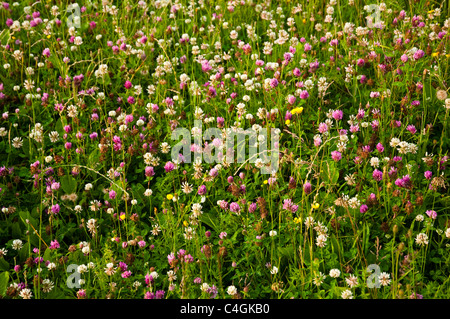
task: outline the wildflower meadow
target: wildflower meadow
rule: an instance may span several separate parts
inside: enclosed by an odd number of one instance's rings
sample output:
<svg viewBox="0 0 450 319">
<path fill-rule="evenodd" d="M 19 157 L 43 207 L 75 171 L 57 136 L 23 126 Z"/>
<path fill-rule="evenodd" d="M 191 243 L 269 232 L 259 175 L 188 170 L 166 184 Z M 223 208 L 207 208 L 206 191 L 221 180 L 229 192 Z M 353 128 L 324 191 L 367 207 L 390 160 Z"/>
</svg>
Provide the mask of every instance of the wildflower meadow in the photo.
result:
<svg viewBox="0 0 450 319">
<path fill-rule="evenodd" d="M 274 0 L 156 0 L 4 1 L 0 3 L 0 298 L 5 299 L 432 299 L 450 299 L 450 264 L 449 119 L 450 5 L 448 1 Z"/>
</svg>

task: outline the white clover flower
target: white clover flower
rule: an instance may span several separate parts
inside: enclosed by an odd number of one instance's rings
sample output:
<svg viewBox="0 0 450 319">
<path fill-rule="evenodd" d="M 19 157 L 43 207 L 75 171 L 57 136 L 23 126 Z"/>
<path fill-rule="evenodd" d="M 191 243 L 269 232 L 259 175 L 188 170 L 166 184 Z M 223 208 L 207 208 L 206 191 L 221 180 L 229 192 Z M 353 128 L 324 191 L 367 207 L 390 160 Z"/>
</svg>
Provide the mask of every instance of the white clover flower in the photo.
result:
<svg viewBox="0 0 450 319">
<path fill-rule="evenodd" d="M 340 271 L 339 269 L 331 269 L 329 275 L 331 276 L 329 277 L 335 278 L 339 277 L 341 272 Z"/>
<path fill-rule="evenodd" d="M 341 294 L 342 299 L 353 299 L 353 295 L 351 290 L 349 289 L 345 289 L 347 290 L 344 290 Z"/>
<path fill-rule="evenodd" d="M 278 273 L 278 268 L 275 266 L 273 266 L 270 272 L 270 273 L 274 275 Z"/>
<path fill-rule="evenodd" d="M 428 244 L 428 236 L 424 233 L 420 233 L 416 236 L 415 240 L 416 244 L 420 245 L 418 246 L 423 246 Z"/>
<path fill-rule="evenodd" d="M 230 295 L 235 295 L 237 292 L 237 288 L 233 285 L 229 286 L 227 289 L 227 293 Z"/>
<path fill-rule="evenodd" d="M 19 250 L 23 247 L 23 243 L 22 240 L 18 239 L 17 239 L 13 241 L 12 244 L 12 248 L 15 250 Z"/>
</svg>

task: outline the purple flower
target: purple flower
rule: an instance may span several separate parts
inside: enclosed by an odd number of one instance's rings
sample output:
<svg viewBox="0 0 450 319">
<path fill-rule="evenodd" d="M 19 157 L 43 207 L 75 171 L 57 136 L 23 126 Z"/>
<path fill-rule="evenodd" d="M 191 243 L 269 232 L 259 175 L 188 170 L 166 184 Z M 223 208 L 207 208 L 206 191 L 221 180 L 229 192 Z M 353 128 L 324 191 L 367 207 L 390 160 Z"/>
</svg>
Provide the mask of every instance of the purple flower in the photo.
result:
<svg viewBox="0 0 450 319">
<path fill-rule="evenodd" d="M 412 182 L 409 176 L 410 175 L 406 175 L 401 178 L 396 179 L 395 184 L 396 186 L 404 188 L 408 188 L 408 189 L 412 187 Z"/>
<path fill-rule="evenodd" d="M 50 57 L 50 49 L 48 48 L 46 48 L 44 49 L 42 54 L 47 57 Z"/>
<path fill-rule="evenodd" d="M 358 124 L 353 124 L 355 125 L 351 125 L 349 130 L 350 130 L 351 133 L 355 133 L 359 131 L 360 129 Z"/>
<path fill-rule="evenodd" d="M 173 252 L 172 252 L 167 256 L 168 259 L 168 263 L 171 264 L 175 261 L 176 258 Z"/>
<path fill-rule="evenodd" d="M 427 210 L 426 213 L 430 218 L 435 219 L 436 219 L 437 215 L 436 211 L 432 210 Z"/>
<path fill-rule="evenodd" d="M 368 206 L 364 204 L 360 206 L 360 212 L 363 213 L 367 212 L 368 210 Z"/>
<path fill-rule="evenodd" d="M 154 168 L 150 166 L 147 166 L 145 169 L 145 175 L 146 177 L 150 177 L 155 175 Z"/>
<path fill-rule="evenodd" d="M 214 285 L 210 286 L 207 290 L 207 294 L 208 293 L 210 294 L 210 298 L 213 299 L 217 296 L 218 291 L 216 287 Z"/>
<path fill-rule="evenodd" d="M 409 298 L 410 299 L 423 299 L 423 295 L 418 294 L 414 292 L 413 292 Z"/>
<path fill-rule="evenodd" d="M 269 81 L 271 82 L 269 82 L 271 87 L 273 88 L 277 87 L 279 83 L 277 79 L 275 78 L 274 78 Z"/>
<path fill-rule="evenodd" d="M 165 292 L 163 290 L 160 290 L 156 291 L 155 295 L 155 299 L 163 299 L 164 297 Z"/>
<path fill-rule="evenodd" d="M 223 117 L 217 117 L 217 124 L 219 128 L 223 127 L 225 121 Z"/>
<path fill-rule="evenodd" d="M 414 125 L 408 125 L 406 129 L 412 134 L 414 134 L 418 131 L 417 130 Z"/>
<path fill-rule="evenodd" d="M 51 206 L 51 210 L 50 208 L 52 214 L 58 214 L 60 212 L 60 208 L 59 204 L 55 204 Z"/>
<path fill-rule="evenodd" d="M 425 178 L 429 180 L 430 180 L 432 176 L 432 172 L 430 171 L 426 171 L 424 174 Z"/>
<path fill-rule="evenodd" d="M 235 212 L 233 213 L 239 214 L 240 212 L 240 207 L 238 203 L 234 202 L 233 201 L 230 205 L 230 211 Z"/>
<path fill-rule="evenodd" d="M 224 210 L 227 210 L 229 205 L 228 206 L 228 202 L 224 200 L 220 200 L 217 202 L 220 208 Z"/>
<path fill-rule="evenodd" d="M 288 103 L 291 105 L 292 105 L 294 104 L 296 100 L 295 96 L 291 95 L 287 98 Z"/>
<path fill-rule="evenodd" d="M 147 285 L 147 287 L 150 283 L 154 282 L 154 278 L 149 274 L 147 273 L 145 276 L 145 282 Z"/>
<path fill-rule="evenodd" d="M 384 150 L 384 146 L 380 143 L 379 142 L 376 146 L 376 147 L 378 151 L 378 152 L 382 153 Z"/>
<path fill-rule="evenodd" d="M 326 123 L 323 122 L 319 124 L 318 131 L 323 134 L 324 133 L 328 131 L 328 127 Z"/>
<path fill-rule="evenodd" d="M 127 124 L 132 122 L 134 119 L 133 115 L 131 114 L 127 115 L 126 114 L 125 121 Z"/>
<path fill-rule="evenodd" d="M 51 241 L 49 248 L 50 249 L 56 249 L 60 248 L 60 245 L 58 241 L 56 240 L 52 240 L 54 241 Z"/>
<path fill-rule="evenodd" d="M 127 102 L 130 104 L 134 104 L 135 102 L 135 98 L 131 96 L 130 95 L 127 99 Z"/>
<path fill-rule="evenodd" d="M 378 181 L 381 181 L 383 177 L 383 175 L 382 171 L 381 171 L 377 169 L 376 168 L 373 172 L 373 175 L 372 175 L 374 179 L 374 180 Z"/>
<path fill-rule="evenodd" d="M 331 151 L 331 156 L 333 160 L 337 162 L 341 160 L 342 158 L 342 154 L 338 151 L 333 151 L 332 153 Z"/>
<path fill-rule="evenodd" d="M 206 186 L 205 185 L 201 185 L 200 187 L 199 185 L 198 192 L 197 191 L 198 195 L 202 195 L 201 196 L 206 194 L 207 192 Z"/>
<path fill-rule="evenodd" d="M 361 67 L 364 66 L 365 62 L 364 59 L 361 58 L 357 60 L 357 66 Z"/>
<path fill-rule="evenodd" d="M 130 89 L 132 87 L 132 83 L 131 82 L 127 80 L 126 82 L 125 80 L 124 86 L 126 89 Z"/>
<path fill-rule="evenodd" d="M 304 183 L 303 188 L 304 192 L 307 194 L 311 193 L 312 189 L 312 187 L 311 183 L 307 181 L 307 182 Z"/>
<path fill-rule="evenodd" d="M 142 240 L 138 242 L 138 246 L 141 248 L 145 247 L 146 246 L 146 242 L 143 240 Z"/>
<path fill-rule="evenodd" d="M 414 60 L 416 60 L 416 61 L 423 57 L 425 54 L 425 52 L 424 51 L 419 49 L 419 50 L 416 51 L 413 56 Z"/>
<path fill-rule="evenodd" d="M 331 45 L 329 46 L 337 46 L 339 42 L 337 39 L 332 39 L 329 44 Z"/>
<path fill-rule="evenodd" d="M 343 111 L 341 110 L 336 110 L 332 112 L 332 117 L 336 120 L 341 120 L 343 117 Z"/>
<path fill-rule="evenodd" d="M 209 176 L 214 177 L 216 177 L 218 174 L 218 170 L 216 168 L 212 168 L 209 173 Z"/>
<path fill-rule="evenodd" d="M 148 291 L 146 293 L 145 291 L 144 298 L 145 299 L 153 299 L 155 298 L 155 294 L 153 292 L 149 291 Z"/>
<path fill-rule="evenodd" d="M 202 71 L 206 73 L 207 72 L 211 70 L 212 68 L 212 67 L 209 63 L 209 61 L 205 59 L 204 61 L 203 59 L 202 66 Z"/>
<path fill-rule="evenodd" d="M 306 99 L 310 96 L 309 95 L 308 91 L 304 90 L 303 89 L 300 93 L 300 98 L 302 99 Z"/>
<path fill-rule="evenodd" d="M 173 163 L 169 161 L 169 162 L 166 163 L 164 167 L 164 168 L 167 173 L 172 171 L 172 169 L 173 171 L 175 167 Z"/>
</svg>

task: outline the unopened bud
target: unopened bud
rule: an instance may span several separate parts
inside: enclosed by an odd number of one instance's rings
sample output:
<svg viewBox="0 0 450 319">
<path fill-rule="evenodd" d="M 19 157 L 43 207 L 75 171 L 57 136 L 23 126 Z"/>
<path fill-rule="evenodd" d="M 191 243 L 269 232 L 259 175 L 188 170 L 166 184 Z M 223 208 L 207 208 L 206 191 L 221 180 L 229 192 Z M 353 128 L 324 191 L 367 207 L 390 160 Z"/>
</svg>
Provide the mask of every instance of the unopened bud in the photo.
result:
<svg viewBox="0 0 450 319">
<path fill-rule="evenodd" d="M 393 228 L 393 233 L 396 234 L 397 234 L 398 230 L 398 226 L 396 225 L 394 225 Z"/>
</svg>

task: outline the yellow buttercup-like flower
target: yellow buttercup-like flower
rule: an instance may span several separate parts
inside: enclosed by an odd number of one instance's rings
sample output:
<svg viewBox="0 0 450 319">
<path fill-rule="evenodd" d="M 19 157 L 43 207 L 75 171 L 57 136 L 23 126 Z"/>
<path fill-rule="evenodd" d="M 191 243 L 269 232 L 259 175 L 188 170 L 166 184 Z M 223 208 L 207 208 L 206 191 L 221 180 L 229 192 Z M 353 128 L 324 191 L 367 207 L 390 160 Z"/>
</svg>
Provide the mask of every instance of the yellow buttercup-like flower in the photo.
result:
<svg viewBox="0 0 450 319">
<path fill-rule="evenodd" d="M 184 222 L 183 220 L 183 225 L 186 227 L 190 226 L 189 225 L 189 223 L 185 220 Z"/>
<path fill-rule="evenodd" d="M 319 208 L 320 204 L 319 206 L 319 203 L 314 203 L 312 206 L 313 209 L 315 209 Z"/>
<path fill-rule="evenodd" d="M 173 199 L 173 195 L 171 194 L 169 194 L 165 197 L 169 200 L 172 200 Z"/>
<path fill-rule="evenodd" d="M 296 114 L 301 114 L 303 111 L 303 107 L 298 107 L 294 108 L 291 112 L 291 114 L 295 115 Z"/>
<path fill-rule="evenodd" d="M 285 121 L 285 124 L 288 125 L 292 122 L 288 119 L 288 120 Z"/>
</svg>

